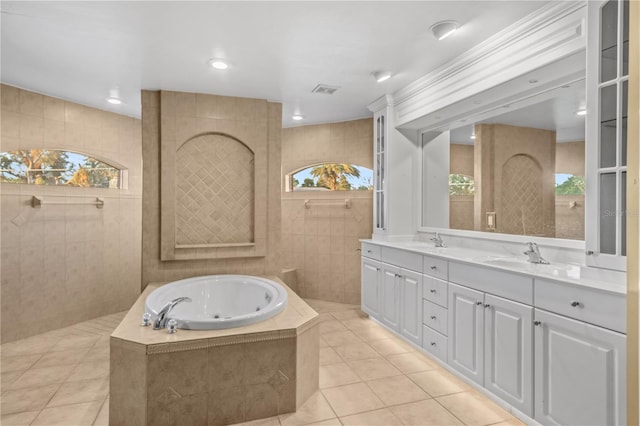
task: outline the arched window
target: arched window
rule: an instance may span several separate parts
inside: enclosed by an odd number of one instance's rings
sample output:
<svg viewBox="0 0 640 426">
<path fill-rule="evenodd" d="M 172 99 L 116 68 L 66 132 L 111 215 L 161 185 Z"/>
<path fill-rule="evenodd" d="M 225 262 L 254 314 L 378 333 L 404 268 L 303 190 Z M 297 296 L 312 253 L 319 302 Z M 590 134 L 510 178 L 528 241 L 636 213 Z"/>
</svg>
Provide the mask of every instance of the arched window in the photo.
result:
<svg viewBox="0 0 640 426">
<path fill-rule="evenodd" d="M 106 188 L 122 188 L 122 174 L 123 170 L 90 156 L 71 151 L 48 149 L 25 149 L 0 153 L 0 182 L 40 185 L 59 185 L 81 187 Z"/>
<path fill-rule="evenodd" d="M 287 177 L 288 186 L 287 191 L 338 191 L 369 190 L 373 190 L 373 171 L 368 168 L 345 163 L 323 163 L 312 165 L 291 173 Z"/>
<path fill-rule="evenodd" d="M 475 183 L 473 177 L 461 174 L 449 174 L 449 195 L 473 195 L 475 191 Z"/>
</svg>

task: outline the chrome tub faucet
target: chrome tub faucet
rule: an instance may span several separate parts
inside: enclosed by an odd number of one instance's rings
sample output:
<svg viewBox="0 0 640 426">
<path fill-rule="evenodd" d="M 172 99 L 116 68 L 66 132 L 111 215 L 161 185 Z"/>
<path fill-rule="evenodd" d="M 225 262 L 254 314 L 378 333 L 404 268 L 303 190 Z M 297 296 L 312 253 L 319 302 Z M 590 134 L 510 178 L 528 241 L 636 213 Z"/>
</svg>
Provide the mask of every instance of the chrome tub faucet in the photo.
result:
<svg viewBox="0 0 640 426">
<path fill-rule="evenodd" d="M 163 307 L 157 315 L 154 322 L 153 329 L 155 330 L 165 328 L 169 319 L 168 315 L 173 308 L 178 304 L 182 302 L 192 302 L 192 299 L 188 297 L 179 297 L 164 305 Z"/>
<path fill-rule="evenodd" d="M 536 243 L 532 242 L 527 242 L 528 249 L 523 253 L 528 256 L 528 262 L 536 264 L 549 264 L 549 261 L 545 260 L 541 255 L 538 247 Z"/>
</svg>

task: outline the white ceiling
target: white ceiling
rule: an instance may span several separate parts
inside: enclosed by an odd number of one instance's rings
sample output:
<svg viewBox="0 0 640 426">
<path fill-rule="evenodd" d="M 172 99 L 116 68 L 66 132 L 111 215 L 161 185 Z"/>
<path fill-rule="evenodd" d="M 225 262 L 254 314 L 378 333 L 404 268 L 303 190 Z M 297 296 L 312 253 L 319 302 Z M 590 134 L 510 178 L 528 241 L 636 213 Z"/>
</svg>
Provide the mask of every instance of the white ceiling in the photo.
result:
<svg viewBox="0 0 640 426">
<path fill-rule="evenodd" d="M 497 124 L 503 124 L 515 126 L 526 127 L 556 131 L 556 142 L 585 141 L 585 116 L 579 116 L 575 113 L 580 110 L 586 110 L 585 95 L 585 81 L 581 80 L 572 84 L 565 85 L 557 89 L 526 100 L 527 106 L 519 107 L 518 103 L 510 104 L 508 109 L 502 108 L 496 109 L 490 117 L 475 121 L 475 123 L 453 129 L 450 136 L 452 143 L 463 144 L 473 144 L 472 136 L 474 129 L 474 124 L 484 123 Z M 497 113 L 502 110 L 509 112 Z"/>
<path fill-rule="evenodd" d="M 460 54 L 543 5 L 545 1 L 459 1 L 253 2 L 1 2 L 1 79 L 5 83 L 99 108 L 140 117 L 140 89 L 161 89 L 267 99 L 283 103 L 283 127 L 339 121 L 371 116 L 365 105 L 384 95 L 392 93 Z M 455 19 L 462 25 L 457 33 L 439 43 L 430 33 L 428 28 L 436 21 Z M 216 71 L 206 65 L 212 57 L 227 59 L 231 65 L 227 71 Z M 311 90 L 320 83 L 341 87 L 334 95 L 311 94 Z M 376 83 L 370 73 L 378 70 L 391 70 L 395 75 L 384 83 Z M 106 98 L 114 91 L 124 102 L 118 106 L 107 104 Z M 295 112 L 306 118 L 299 123 L 291 120 Z"/>
</svg>

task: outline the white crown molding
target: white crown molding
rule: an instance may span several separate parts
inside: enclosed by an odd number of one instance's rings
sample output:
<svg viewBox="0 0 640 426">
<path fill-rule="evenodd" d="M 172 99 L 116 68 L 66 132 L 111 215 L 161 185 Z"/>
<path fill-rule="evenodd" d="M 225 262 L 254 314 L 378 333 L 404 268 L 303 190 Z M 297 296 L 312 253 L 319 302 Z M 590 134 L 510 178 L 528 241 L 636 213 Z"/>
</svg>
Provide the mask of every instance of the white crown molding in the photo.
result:
<svg viewBox="0 0 640 426">
<path fill-rule="evenodd" d="M 394 99 L 392 95 L 388 94 L 382 96 L 368 105 L 368 109 L 374 113 L 379 111 L 388 106 L 393 106 L 394 104 Z"/>
<path fill-rule="evenodd" d="M 517 77 L 527 72 L 544 66 L 586 48 L 586 2 L 556 2 L 552 1 L 531 14 L 505 29 L 439 68 L 394 93 L 379 99 L 369 105 L 369 109 L 384 106 L 389 98 L 395 106 L 395 125 L 401 127 L 413 120 Z"/>
</svg>

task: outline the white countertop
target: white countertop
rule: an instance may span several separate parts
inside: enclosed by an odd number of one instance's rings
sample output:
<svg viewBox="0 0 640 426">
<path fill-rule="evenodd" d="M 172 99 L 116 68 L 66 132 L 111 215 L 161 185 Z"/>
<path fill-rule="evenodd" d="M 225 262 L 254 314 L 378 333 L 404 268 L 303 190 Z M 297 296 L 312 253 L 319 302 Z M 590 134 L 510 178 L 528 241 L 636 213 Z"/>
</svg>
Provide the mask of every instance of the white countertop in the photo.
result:
<svg viewBox="0 0 640 426">
<path fill-rule="evenodd" d="M 362 239 L 361 242 L 399 249 L 421 254 L 437 257 L 451 261 L 457 261 L 475 265 L 528 275 L 534 277 L 554 280 L 616 293 L 626 294 L 626 273 L 604 269 L 587 267 L 583 265 L 553 262 L 549 265 L 529 263 L 524 256 L 519 258 L 504 254 L 466 248 L 456 247 L 436 248 L 433 243 L 417 241 L 387 241 Z"/>
</svg>

